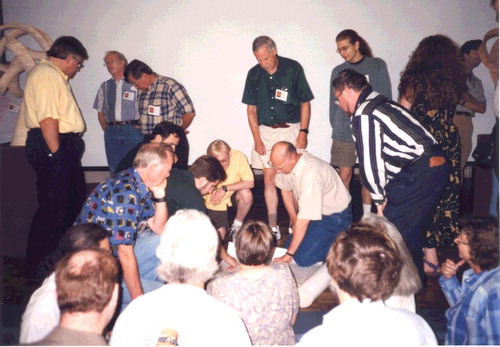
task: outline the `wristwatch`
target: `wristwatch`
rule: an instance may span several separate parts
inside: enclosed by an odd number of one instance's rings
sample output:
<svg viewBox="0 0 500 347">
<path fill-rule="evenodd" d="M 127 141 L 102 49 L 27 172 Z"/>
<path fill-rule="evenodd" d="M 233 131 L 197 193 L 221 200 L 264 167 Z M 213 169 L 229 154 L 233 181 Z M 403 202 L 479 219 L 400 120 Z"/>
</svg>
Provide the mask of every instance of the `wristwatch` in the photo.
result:
<svg viewBox="0 0 500 347">
<path fill-rule="evenodd" d="M 299 132 L 303 132 L 307 134 L 309 134 L 309 130 L 305 128 L 303 128 L 299 130 Z"/>
<path fill-rule="evenodd" d="M 150 199 L 154 202 L 157 203 L 166 202 L 167 200 L 166 196 L 161 198 L 155 198 L 154 196 Z"/>
<path fill-rule="evenodd" d="M 226 185 L 222 185 L 221 188 L 225 193 L 226 191 L 227 193 L 228 189 Z"/>
</svg>

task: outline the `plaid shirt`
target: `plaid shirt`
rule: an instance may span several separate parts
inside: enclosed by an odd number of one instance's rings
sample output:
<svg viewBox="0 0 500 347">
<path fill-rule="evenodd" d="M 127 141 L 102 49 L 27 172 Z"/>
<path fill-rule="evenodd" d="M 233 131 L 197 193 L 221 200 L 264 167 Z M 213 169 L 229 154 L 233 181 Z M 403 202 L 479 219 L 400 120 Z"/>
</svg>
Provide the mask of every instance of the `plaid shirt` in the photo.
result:
<svg viewBox="0 0 500 347">
<path fill-rule="evenodd" d="M 463 279 L 461 287 L 456 276 L 446 280 L 442 275 L 439 281 L 450 307 L 446 312 L 446 316 L 448 320 L 445 344 L 450 345 L 496 345 L 500 344 L 500 270 L 498 267 L 491 270 L 485 271 L 475 274 L 472 269 L 466 270 L 463 275 Z"/>
<path fill-rule="evenodd" d="M 196 113 L 193 104 L 183 85 L 171 78 L 165 77 L 160 75 L 156 75 L 157 79 L 153 82 L 147 91 L 138 90 L 138 110 L 140 115 L 141 129 L 143 134 L 150 134 L 157 123 L 164 121 L 170 121 L 178 125 L 182 124 L 182 114 Z M 155 115 L 155 110 L 159 110 L 159 114 Z"/>
</svg>

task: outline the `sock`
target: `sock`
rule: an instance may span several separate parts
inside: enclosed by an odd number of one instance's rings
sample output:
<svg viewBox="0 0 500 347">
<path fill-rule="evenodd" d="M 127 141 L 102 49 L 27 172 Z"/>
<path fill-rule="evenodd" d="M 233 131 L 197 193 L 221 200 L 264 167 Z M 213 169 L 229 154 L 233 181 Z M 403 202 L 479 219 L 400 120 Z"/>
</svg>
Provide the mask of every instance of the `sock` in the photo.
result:
<svg viewBox="0 0 500 347">
<path fill-rule="evenodd" d="M 370 204 L 364 204 L 362 205 L 363 209 L 363 216 L 367 216 L 371 211 L 371 209 L 372 205 Z"/>
<path fill-rule="evenodd" d="M 269 225 L 272 227 L 277 227 L 277 214 L 270 214 L 268 215 Z"/>
</svg>

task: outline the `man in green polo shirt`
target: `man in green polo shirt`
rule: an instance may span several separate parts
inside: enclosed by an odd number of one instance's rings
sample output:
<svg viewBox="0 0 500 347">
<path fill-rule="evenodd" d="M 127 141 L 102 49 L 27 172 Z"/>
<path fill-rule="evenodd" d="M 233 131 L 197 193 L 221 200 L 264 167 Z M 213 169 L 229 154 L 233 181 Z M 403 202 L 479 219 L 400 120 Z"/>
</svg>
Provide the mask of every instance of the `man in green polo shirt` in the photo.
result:
<svg viewBox="0 0 500 347">
<path fill-rule="evenodd" d="M 307 137 L 311 111 L 310 102 L 314 97 L 306 79 L 302 66 L 294 60 L 278 56 L 275 42 L 269 36 L 260 36 L 253 41 L 252 48 L 258 64 L 248 71 L 242 102 L 247 104 L 247 115 L 254 142 L 252 157 L 252 167 L 256 169 L 262 169 L 264 178 L 264 191 L 269 223 L 277 239 L 281 238 L 277 222 L 277 212 L 278 198 L 274 178 L 276 174 L 276 168 L 269 164 L 269 156 L 274 143 L 281 141 L 288 141 L 295 145 L 297 149 L 304 150 L 307 146 Z"/>
</svg>

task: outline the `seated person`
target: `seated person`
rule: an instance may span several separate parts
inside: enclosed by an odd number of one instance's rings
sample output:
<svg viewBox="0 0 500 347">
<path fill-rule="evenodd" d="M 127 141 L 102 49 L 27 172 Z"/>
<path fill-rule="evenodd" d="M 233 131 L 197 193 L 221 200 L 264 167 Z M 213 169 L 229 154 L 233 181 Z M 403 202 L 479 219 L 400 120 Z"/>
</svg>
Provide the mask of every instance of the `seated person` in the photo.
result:
<svg viewBox="0 0 500 347">
<path fill-rule="evenodd" d="M 232 149 L 227 143 L 222 140 L 215 140 L 208 146 L 207 155 L 214 157 L 220 162 L 228 177 L 220 183 L 217 189 L 204 197 L 209 216 L 217 230 L 221 241 L 224 241 L 227 232 L 228 222 L 228 206 L 236 205 L 236 215 L 230 230 L 229 237 L 233 242 L 237 231 L 239 230 L 253 203 L 253 197 L 251 189 L 254 187 L 254 176 L 246 157 L 242 152 Z M 223 251 L 222 257 L 226 262 L 232 266 L 236 266 L 236 260 Z"/>
<path fill-rule="evenodd" d="M 440 270 L 442 274 L 439 281 L 450 307 L 445 314 L 448 320 L 445 343 L 453 345 L 500 345 L 500 282 L 499 259 L 499 236 L 498 221 L 493 217 L 473 217 L 473 218 L 461 220 L 459 225 L 461 234 L 454 240 L 458 247 L 458 253 L 461 260 L 456 263 L 449 259 L 442 264 Z M 456 276 L 457 271 L 465 262 L 471 267 L 463 273 L 461 286 Z"/>
<path fill-rule="evenodd" d="M 398 283 L 402 266 L 402 262 L 395 243 L 376 226 L 364 223 L 353 223 L 347 230 L 339 234 L 329 251 L 327 258 L 327 264 L 328 270 L 337 288 L 340 304 L 324 316 L 322 325 L 312 329 L 303 336 L 299 343 L 305 345 L 316 346 L 328 341 L 333 345 L 343 346 L 348 345 L 359 346 L 372 345 L 436 345 L 437 341 L 433 332 L 423 318 L 407 310 L 385 307 L 383 300 L 391 296 Z"/>
<path fill-rule="evenodd" d="M 57 303 L 55 274 L 54 272 L 46 278 L 42 285 L 32 295 L 21 320 L 19 344 L 29 344 L 40 340 L 46 336 L 51 330 L 59 324 L 60 316 L 60 312 Z M 97 224 L 89 223 L 79 225 L 75 225 L 69 228 L 63 235 L 59 244 L 58 249 L 52 257 L 54 265 L 67 254 L 81 250 L 91 248 L 100 248 L 108 252 L 110 251 L 110 247 L 107 230 Z"/>
<path fill-rule="evenodd" d="M 245 324 L 253 345 L 294 345 L 296 341 L 293 326 L 297 317 L 299 300 L 297 286 L 288 265 L 281 263 L 271 263 L 274 249 L 274 240 L 271 228 L 263 222 L 249 220 L 243 224 L 236 236 L 236 254 L 240 265 L 237 272 L 219 272 L 213 280 L 207 285 L 207 292 L 214 297 L 232 307 L 240 316 Z"/>
<path fill-rule="evenodd" d="M 202 346 L 206 345 L 233 346 L 250 345 L 250 339 L 243 323 L 237 313 L 225 304 L 218 301 L 206 293 L 204 289 L 205 282 L 212 278 L 218 267 L 216 256 L 219 243 L 217 232 L 206 215 L 196 210 L 181 210 L 169 219 L 157 250 L 157 254 L 161 261 L 158 272 L 167 283 L 157 290 L 137 298 L 119 316 L 113 330 L 110 344 L 124 346 L 155 345 L 176 337 L 178 345 L 187 345 Z"/>
<path fill-rule="evenodd" d="M 168 121 L 163 121 L 155 126 L 152 133 L 148 135 L 145 135 L 143 142 L 136 145 L 120 162 L 117 167 L 115 172 L 123 171 L 133 167 L 133 161 L 142 145 L 146 143 L 164 143 L 172 147 L 173 151 L 175 152 L 178 145 L 180 144 L 181 138 L 187 138 L 182 136 L 184 130 L 180 126 Z M 177 159 L 172 167 L 187 170 L 187 164 L 182 166 Z"/>
<path fill-rule="evenodd" d="M 108 230 L 111 245 L 114 255 L 118 257 L 121 267 L 123 280 L 121 282 L 122 288 L 121 309 L 123 310 L 130 301 L 143 294 L 158 288 L 164 285 L 155 272 L 160 260 L 154 255 L 168 217 L 165 190 L 174 159 L 172 150 L 168 145 L 161 143 L 150 143 L 142 145 L 134 160 L 134 167 L 117 173 L 98 185 L 90 194 L 74 224 L 90 222 L 100 224 Z"/>
<path fill-rule="evenodd" d="M 167 203 L 169 215 L 174 215 L 179 209 L 194 209 L 206 214 L 205 202 L 203 199 L 204 196 L 212 192 L 220 182 L 226 179 L 226 174 L 222 166 L 216 158 L 204 155 L 195 160 L 191 165 L 188 170 L 174 169 L 171 171 L 166 190 Z"/>
<path fill-rule="evenodd" d="M 55 273 L 57 292 L 57 301 L 61 314 L 60 323 L 45 338 L 32 345 L 108 345 L 102 333 L 114 315 L 119 294 L 118 277 L 118 265 L 116 260 L 109 252 L 98 249 L 86 249 L 67 255 L 57 264 Z"/>
</svg>

